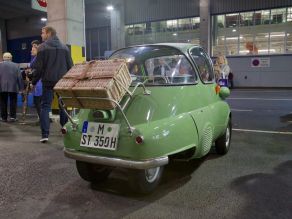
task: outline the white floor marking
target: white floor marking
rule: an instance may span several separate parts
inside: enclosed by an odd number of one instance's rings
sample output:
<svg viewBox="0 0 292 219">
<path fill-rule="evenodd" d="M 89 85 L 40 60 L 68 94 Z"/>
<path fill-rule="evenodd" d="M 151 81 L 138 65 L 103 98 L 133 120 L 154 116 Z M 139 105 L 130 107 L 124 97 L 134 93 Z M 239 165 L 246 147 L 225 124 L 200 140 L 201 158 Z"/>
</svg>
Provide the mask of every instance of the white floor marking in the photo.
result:
<svg viewBox="0 0 292 219">
<path fill-rule="evenodd" d="M 244 112 L 251 112 L 254 110 L 244 109 L 231 109 L 231 111 L 235 111 Z"/>
<path fill-rule="evenodd" d="M 292 101 L 292 99 L 284 99 L 286 98 L 282 99 L 267 98 L 228 98 L 226 99 L 235 100 L 260 100 L 275 101 Z"/>
<path fill-rule="evenodd" d="M 37 116 L 36 112 L 35 114 L 28 114 L 30 113 L 26 114 L 26 116 Z M 17 115 L 24 115 L 21 113 L 17 113 Z"/>
<path fill-rule="evenodd" d="M 292 132 L 284 132 L 272 131 L 258 130 L 242 129 L 232 129 L 233 131 L 246 132 L 262 133 L 273 134 L 279 134 L 288 135 L 292 135 Z"/>
<path fill-rule="evenodd" d="M 247 92 L 253 92 L 257 93 L 255 92 L 262 93 L 284 93 L 291 92 L 291 90 L 290 89 L 286 90 L 265 90 L 251 89 L 247 90 L 243 89 L 237 89 L 232 92 L 244 92 L 242 93 Z"/>
</svg>

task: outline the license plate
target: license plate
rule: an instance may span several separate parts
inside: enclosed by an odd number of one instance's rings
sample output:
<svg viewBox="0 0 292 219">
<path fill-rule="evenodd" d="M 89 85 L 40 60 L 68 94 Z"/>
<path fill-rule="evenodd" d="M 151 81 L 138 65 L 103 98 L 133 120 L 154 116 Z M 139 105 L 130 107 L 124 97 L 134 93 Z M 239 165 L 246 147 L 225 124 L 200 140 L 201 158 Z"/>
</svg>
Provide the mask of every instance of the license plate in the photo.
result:
<svg viewBox="0 0 292 219">
<path fill-rule="evenodd" d="M 120 126 L 119 124 L 101 123 L 89 122 L 85 121 L 83 124 L 82 133 L 80 144 L 80 146 L 86 147 L 103 149 L 110 150 L 116 150 L 117 148 L 118 138 Z"/>
</svg>

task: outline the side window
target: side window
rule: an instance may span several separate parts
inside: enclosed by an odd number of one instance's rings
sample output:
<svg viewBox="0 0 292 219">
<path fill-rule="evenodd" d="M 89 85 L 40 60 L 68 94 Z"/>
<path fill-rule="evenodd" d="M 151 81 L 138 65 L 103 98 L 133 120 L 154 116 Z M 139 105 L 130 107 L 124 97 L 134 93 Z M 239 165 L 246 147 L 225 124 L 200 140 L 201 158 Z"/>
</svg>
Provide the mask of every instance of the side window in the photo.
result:
<svg viewBox="0 0 292 219">
<path fill-rule="evenodd" d="M 214 80 L 214 74 L 213 70 L 212 65 L 208 56 L 203 50 L 202 48 L 193 48 L 190 52 L 191 55 L 199 70 L 199 73 L 201 78 L 203 82 L 213 82 Z"/>
</svg>

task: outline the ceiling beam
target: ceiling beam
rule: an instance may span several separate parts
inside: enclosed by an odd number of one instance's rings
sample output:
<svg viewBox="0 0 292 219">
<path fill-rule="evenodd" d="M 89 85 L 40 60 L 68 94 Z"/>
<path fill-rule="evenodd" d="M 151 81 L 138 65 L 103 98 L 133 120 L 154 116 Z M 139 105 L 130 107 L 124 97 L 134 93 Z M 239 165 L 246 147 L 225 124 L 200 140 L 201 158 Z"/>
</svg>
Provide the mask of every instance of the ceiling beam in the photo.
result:
<svg viewBox="0 0 292 219">
<path fill-rule="evenodd" d="M 35 10 L 31 8 L 31 1 L 29 0 L 0 0 L 0 18 L 5 19 L 9 19 L 26 16 L 37 15 L 44 15 L 47 13 L 36 10 Z"/>
</svg>

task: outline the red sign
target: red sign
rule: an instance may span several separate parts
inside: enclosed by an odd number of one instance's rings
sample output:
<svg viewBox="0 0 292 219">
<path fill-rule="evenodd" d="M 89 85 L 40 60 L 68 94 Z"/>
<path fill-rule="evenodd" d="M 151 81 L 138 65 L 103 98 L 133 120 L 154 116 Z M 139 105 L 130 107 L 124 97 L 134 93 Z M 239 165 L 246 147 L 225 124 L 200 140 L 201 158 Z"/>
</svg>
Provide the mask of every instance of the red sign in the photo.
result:
<svg viewBox="0 0 292 219">
<path fill-rule="evenodd" d="M 47 0 L 37 0 L 37 1 L 39 5 L 40 6 L 46 8 L 47 6 Z"/>
<path fill-rule="evenodd" d="M 32 9 L 33 9 L 46 12 L 47 10 L 47 8 L 48 0 L 31 0 Z"/>
</svg>

